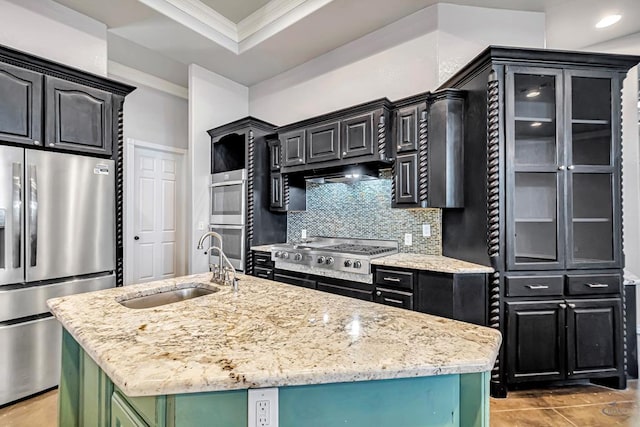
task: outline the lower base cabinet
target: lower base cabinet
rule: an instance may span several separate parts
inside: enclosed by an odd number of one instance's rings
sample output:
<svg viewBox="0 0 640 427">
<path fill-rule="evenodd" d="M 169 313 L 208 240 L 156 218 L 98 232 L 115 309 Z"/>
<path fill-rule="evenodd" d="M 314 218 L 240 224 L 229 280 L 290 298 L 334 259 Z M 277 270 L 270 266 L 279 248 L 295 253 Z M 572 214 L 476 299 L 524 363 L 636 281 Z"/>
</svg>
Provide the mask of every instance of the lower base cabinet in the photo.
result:
<svg viewBox="0 0 640 427">
<path fill-rule="evenodd" d="M 540 381 L 616 377 L 623 374 L 622 333 L 622 304 L 620 298 L 603 298 L 601 299 L 562 299 L 542 301 L 529 301 L 507 302 L 507 345 L 508 382 L 515 383 L 529 381 Z"/>
<path fill-rule="evenodd" d="M 113 393 L 111 400 L 111 427 L 149 427 L 126 402 L 122 396 L 117 393 Z"/>
</svg>

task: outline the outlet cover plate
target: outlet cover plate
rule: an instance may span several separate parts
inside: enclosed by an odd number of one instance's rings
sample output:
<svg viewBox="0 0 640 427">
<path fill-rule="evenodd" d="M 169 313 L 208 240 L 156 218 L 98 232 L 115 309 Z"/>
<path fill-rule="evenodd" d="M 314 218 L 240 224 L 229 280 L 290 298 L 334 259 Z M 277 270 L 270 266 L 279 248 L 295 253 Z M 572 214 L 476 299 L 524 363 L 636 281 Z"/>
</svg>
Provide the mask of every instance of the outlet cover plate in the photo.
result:
<svg viewBox="0 0 640 427">
<path fill-rule="evenodd" d="M 278 427 L 278 388 L 262 388 L 260 389 L 248 389 L 248 427 Z M 268 401 L 268 408 L 267 412 L 268 418 L 267 423 L 258 417 L 258 402 L 263 402 Z"/>
</svg>

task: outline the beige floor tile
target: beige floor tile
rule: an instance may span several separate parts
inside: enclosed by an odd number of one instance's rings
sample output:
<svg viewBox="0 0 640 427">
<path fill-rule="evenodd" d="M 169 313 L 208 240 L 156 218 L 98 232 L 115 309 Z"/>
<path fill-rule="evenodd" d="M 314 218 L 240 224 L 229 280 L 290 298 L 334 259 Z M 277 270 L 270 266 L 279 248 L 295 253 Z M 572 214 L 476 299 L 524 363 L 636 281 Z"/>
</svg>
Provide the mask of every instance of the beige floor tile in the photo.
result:
<svg viewBox="0 0 640 427">
<path fill-rule="evenodd" d="M 604 405 L 592 405 L 584 407 L 574 407 L 556 408 L 555 410 L 562 415 L 578 426 L 583 427 L 625 426 L 634 427 L 640 426 L 640 412 L 637 402 L 625 402 L 621 403 L 615 403 Z"/>
<path fill-rule="evenodd" d="M 5 427 L 53 427 L 57 426 L 57 417 L 58 407 L 57 390 L 53 390 L 28 400 L 0 409 L 0 426 Z"/>
<path fill-rule="evenodd" d="M 577 427 L 553 409 L 529 409 L 527 410 L 517 410 L 497 412 L 490 414 L 490 423 L 491 427 Z"/>
</svg>

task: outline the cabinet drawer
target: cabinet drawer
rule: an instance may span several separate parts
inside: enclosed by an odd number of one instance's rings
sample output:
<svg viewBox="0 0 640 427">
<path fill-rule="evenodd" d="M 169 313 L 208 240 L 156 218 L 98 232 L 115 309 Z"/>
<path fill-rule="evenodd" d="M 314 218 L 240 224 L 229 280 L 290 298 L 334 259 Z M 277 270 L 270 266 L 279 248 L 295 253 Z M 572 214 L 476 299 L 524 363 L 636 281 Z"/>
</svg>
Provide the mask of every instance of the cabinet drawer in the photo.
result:
<svg viewBox="0 0 640 427">
<path fill-rule="evenodd" d="M 575 275 L 569 274 L 567 277 L 567 293 L 571 295 L 600 294 L 606 294 L 621 293 L 621 275 L 617 274 Z"/>
<path fill-rule="evenodd" d="M 506 277 L 506 292 L 508 297 L 531 296 L 542 296 L 563 295 L 563 276 L 559 275 L 560 276 L 528 276 Z"/>
<path fill-rule="evenodd" d="M 273 260 L 272 262 L 270 253 L 264 252 L 256 252 L 255 251 L 253 261 L 254 259 L 254 265 L 257 266 L 267 268 L 272 268 L 274 265 Z"/>
<path fill-rule="evenodd" d="M 375 302 L 380 303 L 386 305 L 393 306 L 406 309 L 413 310 L 413 292 L 408 292 L 398 291 L 382 288 L 376 288 L 375 297 Z"/>
<path fill-rule="evenodd" d="M 254 276 L 270 280 L 273 280 L 273 270 L 268 268 L 264 268 L 256 266 L 254 266 Z"/>
<path fill-rule="evenodd" d="M 284 283 L 295 285 L 312 289 L 316 289 L 316 281 L 314 280 L 305 279 L 298 277 L 281 274 L 274 274 L 274 278 L 273 280 Z"/>
<path fill-rule="evenodd" d="M 408 289 L 413 291 L 414 277 L 414 272 L 407 272 L 383 269 L 377 269 L 375 276 L 375 283 L 378 285 L 392 286 L 392 287 Z"/>
<path fill-rule="evenodd" d="M 323 291 L 339 295 L 355 298 L 368 301 L 373 301 L 372 292 L 363 290 L 357 289 L 331 284 L 320 282 L 317 283 L 317 289 Z"/>
</svg>

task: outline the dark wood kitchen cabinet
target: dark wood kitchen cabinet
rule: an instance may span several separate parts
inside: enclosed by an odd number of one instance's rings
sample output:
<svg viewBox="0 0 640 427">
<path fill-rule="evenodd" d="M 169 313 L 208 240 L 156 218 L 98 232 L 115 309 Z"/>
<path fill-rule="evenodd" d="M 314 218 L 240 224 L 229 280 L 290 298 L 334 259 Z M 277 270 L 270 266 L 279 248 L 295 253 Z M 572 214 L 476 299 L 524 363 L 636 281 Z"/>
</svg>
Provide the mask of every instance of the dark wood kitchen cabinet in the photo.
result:
<svg viewBox="0 0 640 427">
<path fill-rule="evenodd" d="M 309 171 L 316 173 L 332 168 L 334 170 L 362 163 L 370 163 L 387 166 L 391 160 L 391 112 L 392 104 L 384 97 L 383 99 L 362 104 L 284 126 L 277 130 L 281 142 L 283 159 L 281 172 L 285 174 Z"/>
<path fill-rule="evenodd" d="M 45 108 L 48 113 L 45 128 L 45 144 L 51 148 L 106 155 L 110 155 L 112 151 L 112 140 L 111 136 L 112 128 L 112 101 L 110 93 L 71 82 L 54 77 L 46 76 L 45 81 Z"/>
<path fill-rule="evenodd" d="M 508 335 L 507 362 L 510 382 L 515 383 L 521 382 L 559 380 L 620 376 L 622 367 L 621 298 L 609 298 L 604 299 L 531 301 L 507 302 L 507 327 Z"/>
<path fill-rule="evenodd" d="M 0 111 L 0 140 L 15 143 L 30 145 L 40 145 L 42 140 L 42 122 L 43 118 L 42 101 L 42 93 L 43 75 L 39 73 L 0 62 Z"/>
<path fill-rule="evenodd" d="M 393 169 L 392 206 L 396 208 L 435 207 L 442 208 L 456 208 L 464 206 L 464 196 L 462 183 L 463 167 L 463 107 L 464 95 L 462 91 L 448 89 L 432 93 L 425 93 L 400 100 L 395 103 L 393 133 L 395 138 L 394 151 L 396 156 Z"/>
<path fill-rule="evenodd" d="M 489 326 L 501 330 L 505 339 L 491 376 L 491 393 L 496 397 L 505 397 L 510 384 L 522 384 L 543 379 L 588 379 L 619 388 L 625 388 L 623 324 L 620 320 L 621 282 L 623 262 L 622 244 L 621 161 L 621 87 L 627 71 L 640 62 L 639 56 L 498 47 L 490 46 L 440 87 L 464 90 L 464 209 L 442 210 L 443 255 L 493 267 L 496 272 L 489 276 Z M 563 350 L 558 357 L 546 347 Z"/>
</svg>

